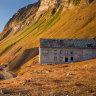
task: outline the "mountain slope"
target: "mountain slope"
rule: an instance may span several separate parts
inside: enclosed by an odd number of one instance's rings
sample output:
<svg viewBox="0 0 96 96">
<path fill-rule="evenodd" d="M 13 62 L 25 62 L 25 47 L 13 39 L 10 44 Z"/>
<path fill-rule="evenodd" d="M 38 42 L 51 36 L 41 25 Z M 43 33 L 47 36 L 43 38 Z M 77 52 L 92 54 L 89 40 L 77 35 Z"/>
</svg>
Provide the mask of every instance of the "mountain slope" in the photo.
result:
<svg viewBox="0 0 96 96">
<path fill-rule="evenodd" d="M 95 6 L 96 8 L 96 1 L 94 0 L 58 0 L 52 0 L 54 1 L 48 0 L 41 0 L 31 6 L 32 9 L 26 7 L 22 9 L 21 10 L 28 10 L 23 12 L 20 10 L 15 14 L 15 20 L 13 15 L 12 21 L 13 20 L 12 22 L 9 21 L 1 34 L 0 49 L 0 63 L 4 64 L 5 63 L 11 64 L 9 63 L 12 62 L 21 54 L 23 54 L 26 49 L 30 49 L 35 47 L 39 47 L 39 39 L 42 38 L 83 38 L 95 38 L 96 36 L 96 13 Z M 20 19 L 24 16 L 25 21 L 22 28 L 21 27 L 16 29 L 14 26 L 15 25 L 17 25 L 22 26 L 20 25 L 23 21 Z M 31 14 L 29 17 L 24 15 L 25 14 Z M 20 14 L 23 14 L 19 16 L 17 16 L 16 14 Z M 16 23 L 17 18 L 20 20 L 17 22 Z M 7 31 L 11 29 L 11 31 Z M 32 22 L 30 21 L 31 19 L 32 21 Z M 11 25 L 13 23 L 15 24 Z M 32 14 L 30 13 L 33 12 Z M 12 65 L 14 64 L 13 62 Z M 33 10 L 34 8 L 34 12 Z M 14 30 L 15 28 L 15 32 Z M 32 51 L 31 53 L 33 53 Z M 29 22 L 31 23 L 28 23 Z M 8 26 L 9 25 L 11 26 Z"/>
<path fill-rule="evenodd" d="M 40 5 L 40 2 L 36 2 L 38 3 L 31 4 L 25 7 L 18 10 L 18 12 L 13 15 L 13 16 L 8 22 L 5 26 L 3 32 L 1 34 L 1 40 L 5 38 L 6 37 L 11 33 L 15 34 L 20 31 L 20 29 L 24 28 L 25 27 L 31 23 L 33 21 L 37 11 Z"/>
</svg>

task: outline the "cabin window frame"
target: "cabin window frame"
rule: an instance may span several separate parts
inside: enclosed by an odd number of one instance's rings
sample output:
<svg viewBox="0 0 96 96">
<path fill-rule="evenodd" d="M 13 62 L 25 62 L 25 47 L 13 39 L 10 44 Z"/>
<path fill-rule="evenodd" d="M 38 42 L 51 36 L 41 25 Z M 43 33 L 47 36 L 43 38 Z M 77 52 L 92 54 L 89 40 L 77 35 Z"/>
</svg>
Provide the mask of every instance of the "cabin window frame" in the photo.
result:
<svg viewBox="0 0 96 96">
<path fill-rule="evenodd" d="M 72 56 L 73 52 L 73 51 L 70 52 Z"/>
<path fill-rule="evenodd" d="M 63 58 L 64 57 L 60 56 L 60 61 L 63 61 Z"/>
<path fill-rule="evenodd" d="M 43 54 L 48 54 L 49 52 L 48 48 L 47 50 L 45 50 L 44 49 Z"/>
<path fill-rule="evenodd" d="M 54 54 L 57 54 L 59 52 L 56 50 L 54 50 Z"/>
<path fill-rule="evenodd" d="M 46 50 L 46 54 L 50 53 L 49 52 L 49 50 Z"/>
<path fill-rule="evenodd" d="M 63 54 L 63 50 L 60 50 L 60 54 Z"/>
<path fill-rule="evenodd" d="M 65 54 L 68 54 L 68 50 L 65 50 Z"/>
</svg>

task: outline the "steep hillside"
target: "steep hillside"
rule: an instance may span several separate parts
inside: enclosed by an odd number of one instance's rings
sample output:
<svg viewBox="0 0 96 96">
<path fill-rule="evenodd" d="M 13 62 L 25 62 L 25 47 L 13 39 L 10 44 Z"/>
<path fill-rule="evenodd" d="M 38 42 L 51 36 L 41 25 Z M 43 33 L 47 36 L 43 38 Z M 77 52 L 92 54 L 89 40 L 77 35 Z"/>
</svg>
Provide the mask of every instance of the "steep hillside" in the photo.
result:
<svg viewBox="0 0 96 96">
<path fill-rule="evenodd" d="M 9 20 L 1 34 L 0 49 L 0 63 L 3 64 L 7 63 L 8 64 L 14 65 L 18 64 L 17 65 L 21 63 L 21 65 L 27 62 L 33 57 L 31 55 L 31 58 L 23 62 L 22 59 L 23 57 L 21 56 L 26 56 L 26 54 L 28 54 L 30 55 L 34 51 L 30 51 L 31 52 L 30 54 L 25 51 L 28 50 L 26 49 L 31 50 L 30 49 L 39 47 L 39 39 L 42 38 L 95 38 L 96 36 L 96 11 L 95 9 L 96 5 L 96 1 L 94 0 L 41 0 L 36 3 L 28 6 L 21 9 Z M 20 59 L 17 58 L 21 55 Z M 26 59 L 29 56 L 27 55 Z M 14 63 L 16 62 L 15 61 L 18 63 L 14 64 Z M 35 56 L 38 54 L 34 55 Z"/>
<path fill-rule="evenodd" d="M 34 4 L 31 4 L 25 7 L 18 10 L 18 12 L 13 15 L 13 16 L 8 22 L 4 28 L 3 32 L 1 34 L 1 40 L 5 38 L 11 33 L 15 34 L 21 30 L 19 29 L 22 29 L 28 25 L 33 21 L 37 11 L 40 5 L 40 2 L 38 2 Z"/>
</svg>

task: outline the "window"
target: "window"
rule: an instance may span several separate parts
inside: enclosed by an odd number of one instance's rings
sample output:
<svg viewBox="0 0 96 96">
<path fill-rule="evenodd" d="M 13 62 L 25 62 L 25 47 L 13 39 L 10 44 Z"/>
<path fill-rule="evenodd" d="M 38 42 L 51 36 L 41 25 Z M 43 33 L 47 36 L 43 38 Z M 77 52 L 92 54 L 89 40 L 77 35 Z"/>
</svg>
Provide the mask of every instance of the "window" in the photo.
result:
<svg viewBox="0 0 96 96">
<path fill-rule="evenodd" d="M 46 50 L 46 54 L 48 54 L 49 50 Z"/>
<path fill-rule="evenodd" d="M 60 50 L 60 54 L 63 54 L 63 50 Z"/>
<path fill-rule="evenodd" d="M 61 44 L 63 41 L 64 40 L 60 40 Z"/>
<path fill-rule="evenodd" d="M 54 50 L 54 54 L 57 54 L 57 50 Z"/>
<path fill-rule="evenodd" d="M 43 54 L 48 54 L 49 52 L 49 50 L 43 50 Z"/>
<path fill-rule="evenodd" d="M 68 57 L 65 57 L 65 62 L 68 62 Z"/>
<path fill-rule="evenodd" d="M 66 50 L 65 53 L 68 54 L 68 50 Z"/>
<path fill-rule="evenodd" d="M 48 62 L 49 61 L 49 57 L 46 57 L 46 61 Z"/>
<path fill-rule="evenodd" d="M 43 54 L 48 54 L 49 52 L 49 50 L 43 50 Z"/>
<path fill-rule="evenodd" d="M 57 61 L 57 56 L 54 56 L 54 61 Z"/>
<path fill-rule="evenodd" d="M 63 58 L 64 57 L 60 56 L 60 61 L 63 61 Z"/>
<path fill-rule="evenodd" d="M 73 54 L 73 51 L 71 51 L 71 54 Z"/>
</svg>

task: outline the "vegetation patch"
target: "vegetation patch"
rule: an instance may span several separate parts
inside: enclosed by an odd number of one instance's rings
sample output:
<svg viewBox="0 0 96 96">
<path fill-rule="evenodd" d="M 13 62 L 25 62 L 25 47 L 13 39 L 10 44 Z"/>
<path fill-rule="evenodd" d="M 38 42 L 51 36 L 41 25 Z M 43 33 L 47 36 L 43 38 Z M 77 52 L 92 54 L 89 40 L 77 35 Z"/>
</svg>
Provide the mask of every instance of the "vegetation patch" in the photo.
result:
<svg viewBox="0 0 96 96">
<path fill-rule="evenodd" d="M 80 4 L 81 0 L 73 0 L 74 7 L 75 6 L 76 6 Z"/>
<path fill-rule="evenodd" d="M 70 4 L 72 1 L 75 7 L 76 6 L 80 4 L 81 0 L 68 0 L 68 4 Z"/>
<path fill-rule="evenodd" d="M 43 19 L 41 20 L 40 20 L 31 28 L 27 31 L 25 32 L 16 39 L 18 40 L 22 39 L 30 33 L 39 26 L 44 22 L 44 19 Z"/>
<path fill-rule="evenodd" d="M 62 8 L 60 8 L 57 13 L 55 13 L 50 21 L 44 26 L 44 30 L 51 26 L 51 25 L 56 18 L 58 17 L 62 10 Z"/>
<path fill-rule="evenodd" d="M 61 19 L 57 17 L 60 15 L 60 14 L 63 8 L 59 8 L 59 10 L 53 14 L 51 19 L 49 21 L 42 29 L 42 31 L 41 29 L 38 33 L 34 34 L 36 37 L 38 36 L 51 26 L 53 25 Z"/>
</svg>

